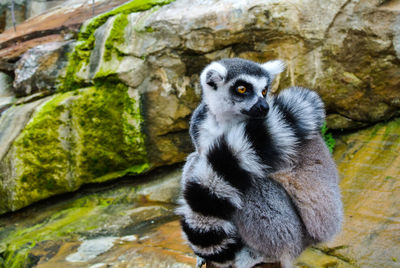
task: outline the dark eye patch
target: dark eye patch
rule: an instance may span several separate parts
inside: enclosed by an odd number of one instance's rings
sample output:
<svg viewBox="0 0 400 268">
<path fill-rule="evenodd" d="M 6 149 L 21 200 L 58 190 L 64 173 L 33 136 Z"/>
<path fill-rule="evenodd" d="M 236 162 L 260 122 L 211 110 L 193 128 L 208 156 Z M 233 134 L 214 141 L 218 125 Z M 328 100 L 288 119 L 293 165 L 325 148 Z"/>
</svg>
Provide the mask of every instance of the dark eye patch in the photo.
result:
<svg viewBox="0 0 400 268">
<path fill-rule="evenodd" d="M 233 96 L 241 99 L 245 98 L 254 94 L 253 85 L 243 80 L 238 80 L 230 87 L 230 91 Z M 243 86 L 246 88 L 246 92 L 241 94 L 242 93 L 237 92 L 237 88 L 241 86 Z"/>
</svg>

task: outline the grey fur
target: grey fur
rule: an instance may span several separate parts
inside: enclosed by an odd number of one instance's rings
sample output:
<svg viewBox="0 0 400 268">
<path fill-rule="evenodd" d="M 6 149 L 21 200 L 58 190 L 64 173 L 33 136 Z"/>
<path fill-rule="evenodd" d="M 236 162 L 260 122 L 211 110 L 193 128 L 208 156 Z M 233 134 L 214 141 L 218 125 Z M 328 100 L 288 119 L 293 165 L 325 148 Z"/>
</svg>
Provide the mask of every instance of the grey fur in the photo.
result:
<svg viewBox="0 0 400 268">
<path fill-rule="evenodd" d="M 255 103 L 250 98 L 237 104 L 229 89 L 239 78 L 253 85 L 255 98 L 259 98 L 262 90 L 270 86 L 272 78 L 284 68 L 282 62 L 276 61 L 260 65 L 250 61 L 239 59 L 225 59 L 211 64 L 205 68 L 201 76 L 201 82 L 203 90 L 203 100 L 192 116 L 190 132 L 196 151 L 189 156 L 184 168 L 182 178 L 182 186 L 183 192 L 191 181 L 199 183 L 217 198 L 227 199 L 236 208 L 233 215 L 228 221 L 217 217 L 204 215 L 194 212 L 185 198 L 181 198 L 181 205 L 177 211 L 188 223 L 191 227 L 205 233 L 214 226 L 222 227 L 227 236 L 220 244 L 205 248 L 189 243 L 197 254 L 218 254 L 227 250 L 229 243 L 240 237 L 243 244 L 242 248 L 236 252 L 236 258 L 225 262 L 214 262 L 221 267 L 228 267 L 233 264 L 238 268 L 248 268 L 262 261 L 279 261 L 284 268 L 290 267 L 294 259 L 308 246 L 331 239 L 340 229 L 343 216 L 336 167 L 319 133 L 325 118 L 323 103 L 317 94 L 307 89 L 294 87 L 283 91 L 277 96 L 268 96 L 265 100 L 271 107 L 263 123 L 269 130 L 272 145 L 277 158 L 282 159 L 277 166 L 267 165 L 252 144 L 246 129 L 247 117 L 238 110 Z M 246 172 L 248 183 L 251 187 L 243 192 L 233 187 L 214 171 L 207 157 L 219 143 L 221 136 L 225 139 L 240 168 Z"/>
</svg>

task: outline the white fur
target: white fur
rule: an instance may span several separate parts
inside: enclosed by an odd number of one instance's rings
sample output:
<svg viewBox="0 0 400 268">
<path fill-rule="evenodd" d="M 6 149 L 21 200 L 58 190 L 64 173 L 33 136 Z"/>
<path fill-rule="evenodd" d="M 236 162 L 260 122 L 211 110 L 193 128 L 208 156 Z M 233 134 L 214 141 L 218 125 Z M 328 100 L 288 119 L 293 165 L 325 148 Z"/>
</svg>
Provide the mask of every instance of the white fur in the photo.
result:
<svg viewBox="0 0 400 268">
<path fill-rule="evenodd" d="M 231 128 L 226 135 L 227 142 L 230 146 L 233 151 L 234 155 L 238 158 L 240 166 L 245 170 L 258 177 L 264 177 L 267 166 L 263 164 L 261 160 L 253 149 L 251 144 L 248 140 L 245 134 L 245 126 L 243 122 Z"/>
<path fill-rule="evenodd" d="M 225 78 L 227 74 L 227 71 L 225 67 L 221 64 L 217 62 L 213 62 L 207 66 L 203 71 L 200 76 L 200 82 L 203 88 L 204 89 L 208 89 L 215 90 L 210 86 L 208 85 L 206 81 L 207 77 L 206 77 L 208 72 L 211 70 L 215 71 L 220 75 L 222 79 L 219 83 L 223 83 Z M 217 84 L 218 86 L 218 81 Z"/>
<path fill-rule="evenodd" d="M 275 260 L 269 259 L 264 256 L 260 253 L 248 247 L 245 247 L 242 249 L 236 254 L 235 259 L 235 267 L 238 268 L 249 268 L 253 267 L 258 264 L 263 263 L 272 263 L 277 261 Z"/>
<path fill-rule="evenodd" d="M 242 206 L 242 201 L 240 192 L 235 188 L 233 187 L 223 179 L 221 178 L 215 173 L 205 157 L 200 157 L 199 161 L 198 161 L 193 170 L 193 172 L 196 176 L 197 182 L 203 185 L 209 189 L 213 193 L 217 196 L 221 198 L 228 199 L 235 207 L 240 209 Z"/>
<path fill-rule="evenodd" d="M 313 91 L 302 88 L 296 87 L 291 87 L 293 88 L 286 89 L 281 92 L 278 97 L 290 108 L 292 112 L 303 127 L 310 130 L 309 132 L 309 136 L 304 138 L 309 138 L 313 135 L 319 132 L 321 125 L 325 118 L 324 107 L 323 103 L 317 93 Z"/>
<path fill-rule="evenodd" d="M 298 140 L 294 132 L 291 128 L 285 121 L 281 112 L 274 104 L 270 105 L 270 110 L 268 114 L 266 122 L 268 128 L 272 134 L 272 138 L 287 162 L 292 162 L 296 155 L 296 148 L 298 144 Z M 270 100 L 270 103 L 274 101 Z"/>
<path fill-rule="evenodd" d="M 271 80 L 273 80 L 276 75 L 284 71 L 286 67 L 285 63 L 283 61 L 279 60 L 272 60 L 274 61 L 269 61 L 263 64 L 261 64 L 262 67 L 269 72 L 271 76 Z"/>
<path fill-rule="evenodd" d="M 199 127 L 199 146 L 198 150 L 201 155 L 205 154 L 213 144 L 218 137 L 222 135 L 225 129 L 216 122 L 216 118 L 212 115 L 211 115 L 206 118 Z"/>
<path fill-rule="evenodd" d="M 179 199 L 180 206 L 175 211 L 177 215 L 185 216 L 185 220 L 190 227 L 208 231 L 213 228 L 219 227 L 223 229 L 225 233 L 230 234 L 235 234 L 237 230 L 235 226 L 231 222 L 217 218 L 200 214 L 193 211 L 191 209 L 184 199 Z"/>
<path fill-rule="evenodd" d="M 194 245 L 192 245 L 192 249 L 193 248 L 195 252 L 198 252 L 206 255 L 215 254 L 222 251 L 222 250 L 226 249 L 229 244 L 232 244 L 236 242 L 235 239 L 231 238 L 226 238 L 228 239 L 224 239 L 220 244 L 211 246 L 209 247 L 201 247 Z"/>
</svg>

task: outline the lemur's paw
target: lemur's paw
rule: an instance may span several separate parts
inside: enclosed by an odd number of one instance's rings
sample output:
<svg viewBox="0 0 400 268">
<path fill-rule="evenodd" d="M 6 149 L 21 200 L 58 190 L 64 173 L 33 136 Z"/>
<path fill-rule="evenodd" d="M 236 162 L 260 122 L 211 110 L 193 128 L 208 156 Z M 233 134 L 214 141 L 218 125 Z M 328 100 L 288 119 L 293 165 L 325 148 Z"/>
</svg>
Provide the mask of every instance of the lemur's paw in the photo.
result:
<svg viewBox="0 0 400 268">
<path fill-rule="evenodd" d="M 205 264 L 205 260 L 202 258 L 198 256 L 197 255 L 196 262 L 196 268 L 200 268 Z"/>
</svg>

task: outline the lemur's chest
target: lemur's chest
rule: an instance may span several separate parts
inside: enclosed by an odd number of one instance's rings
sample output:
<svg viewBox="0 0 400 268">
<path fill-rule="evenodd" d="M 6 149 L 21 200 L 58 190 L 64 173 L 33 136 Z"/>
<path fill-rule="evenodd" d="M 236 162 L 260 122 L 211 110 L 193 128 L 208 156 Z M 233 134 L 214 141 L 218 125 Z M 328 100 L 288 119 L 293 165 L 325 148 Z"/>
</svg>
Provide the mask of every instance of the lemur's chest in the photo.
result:
<svg viewBox="0 0 400 268">
<path fill-rule="evenodd" d="M 215 141 L 225 133 L 228 131 L 227 125 L 219 124 L 210 116 L 207 116 L 205 120 L 203 121 L 199 127 L 199 149 L 200 153 L 201 153 L 205 151 L 211 146 L 212 146 Z"/>
</svg>

